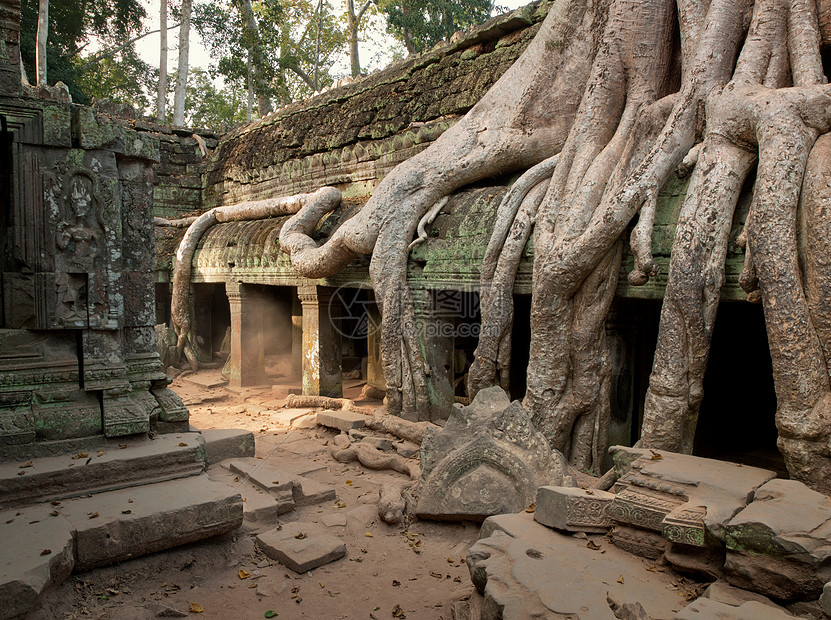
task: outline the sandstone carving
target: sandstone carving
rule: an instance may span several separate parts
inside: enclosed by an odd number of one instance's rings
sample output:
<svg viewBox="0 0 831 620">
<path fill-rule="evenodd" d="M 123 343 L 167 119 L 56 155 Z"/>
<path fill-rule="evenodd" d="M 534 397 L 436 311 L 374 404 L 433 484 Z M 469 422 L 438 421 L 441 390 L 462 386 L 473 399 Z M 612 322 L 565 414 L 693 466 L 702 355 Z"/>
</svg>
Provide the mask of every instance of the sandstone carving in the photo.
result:
<svg viewBox="0 0 831 620">
<path fill-rule="evenodd" d="M 482 519 L 490 515 L 520 511 L 534 502 L 539 486 L 560 484 L 567 466 L 561 454 L 550 449 L 544 437 L 534 429 L 527 414 L 518 402 L 512 403 L 501 388 L 493 387 L 480 392 L 469 406 L 455 406 L 443 430 L 438 432 L 429 428 L 425 432 L 422 444 L 422 468 L 416 512 L 419 516 L 443 519 Z"/>
</svg>

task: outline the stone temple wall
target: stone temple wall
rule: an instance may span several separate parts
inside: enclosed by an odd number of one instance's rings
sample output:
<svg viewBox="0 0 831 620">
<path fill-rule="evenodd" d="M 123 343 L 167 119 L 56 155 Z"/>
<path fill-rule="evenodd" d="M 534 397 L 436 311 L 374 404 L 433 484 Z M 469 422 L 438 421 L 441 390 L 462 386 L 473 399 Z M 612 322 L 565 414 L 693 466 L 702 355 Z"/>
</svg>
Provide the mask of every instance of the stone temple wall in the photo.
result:
<svg viewBox="0 0 831 620">
<path fill-rule="evenodd" d="M 0 188 L 0 422 L 0 460 L 62 449 L 102 435 L 112 437 L 142 432 L 187 429 L 188 411 L 168 388 L 154 342 L 155 305 L 153 281 L 153 168 L 160 160 L 160 140 L 147 133 L 137 132 L 90 109 L 70 104 L 58 89 L 44 89 L 35 97 L 20 86 L 16 31 L 7 24 L 16 23 L 20 5 L 12 0 L 1 0 L 0 7 L 6 58 L 0 58 L 0 94 Z"/>
</svg>

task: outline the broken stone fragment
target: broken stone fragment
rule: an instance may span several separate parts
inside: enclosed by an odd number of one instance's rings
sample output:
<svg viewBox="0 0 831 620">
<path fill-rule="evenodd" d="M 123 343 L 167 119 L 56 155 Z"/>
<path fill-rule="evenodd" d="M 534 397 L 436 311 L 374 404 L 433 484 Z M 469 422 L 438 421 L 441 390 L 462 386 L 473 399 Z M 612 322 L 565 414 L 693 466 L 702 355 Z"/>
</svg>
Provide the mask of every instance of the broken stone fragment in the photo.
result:
<svg viewBox="0 0 831 620">
<path fill-rule="evenodd" d="M 608 508 L 614 498 L 614 494 L 598 490 L 569 487 L 547 486 L 538 488 L 534 519 L 541 524 L 560 530 L 572 532 L 580 531 L 584 532 L 601 533 L 611 528 L 612 522 L 608 514 Z"/>
<path fill-rule="evenodd" d="M 453 520 L 462 519 L 481 520 L 490 515 L 522 511 L 535 501 L 537 489 L 544 485 L 560 485 L 567 466 L 561 453 L 551 450 L 544 436 L 533 427 L 529 415 L 518 401 L 512 402 L 500 387 L 492 387 L 480 391 L 469 406 L 455 405 L 443 430 L 426 429 L 422 445 L 422 469 L 416 513 L 422 517 Z"/>
<path fill-rule="evenodd" d="M 831 499 L 797 481 L 775 479 L 767 483 L 756 491 L 752 502 L 726 524 L 727 557 L 725 567 L 727 579 L 731 584 L 779 599 L 813 600 L 819 597 L 825 585 L 831 578 L 831 565 L 828 560 L 828 551 L 831 546 Z"/>
<path fill-rule="evenodd" d="M 267 556 L 277 561 L 298 573 L 303 573 L 340 559 L 346 555 L 346 547 L 344 543 L 335 537 L 325 533 L 315 525 L 310 523 L 293 522 L 283 524 L 278 528 L 256 536 L 260 547 Z"/>
<path fill-rule="evenodd" d="M 378 508 L 379 515 L 384 522 L 393 525 L 400 523 L 402 521 L 404 512 L 406 507 L 406 501 L 402 496 L 402 487 L 394 484 L 385 484 L 381 486 Z"/>
<path fill-rule="evenodd" d="M 317 417 L 317 424 L 331 428 L 347 432 L 351 429 L 360 428 L 365 425 L 366 416 L 355 412 L 342 410 L 338 411 L 331 411 L 327 410 L 318 412 Z"/>
</svg>

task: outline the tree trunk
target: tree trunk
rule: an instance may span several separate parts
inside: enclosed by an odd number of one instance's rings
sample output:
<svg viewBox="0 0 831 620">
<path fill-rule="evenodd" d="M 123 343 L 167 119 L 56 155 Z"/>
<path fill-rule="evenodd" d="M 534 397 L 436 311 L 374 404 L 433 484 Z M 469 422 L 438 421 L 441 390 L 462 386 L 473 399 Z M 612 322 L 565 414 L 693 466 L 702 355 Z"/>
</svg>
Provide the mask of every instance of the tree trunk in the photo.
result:
<svg viewBox="0 0 831 620">
<path fill-rule="evenodd" d="M 252 67 L 252 72 L 248 74 L 253 77 L 253 89 L 257 96 L 259 117 L 263 117 L 274 110 L 268 95 L 268 85 L 266 77 L 265 60 L 260 39 L 258 26 L 250 0 L 239 0 L 239 7 L 245 21 L 246 34 L 249 50 L 249 57 Z"/>
<path fill-rule="evenodd" d="M 47 86 L 47 44 L 49 25 L 49 0 L 39 0 L 38 23 L 36 37 L 36 74 L 37 86 Z"/>
<path fill-rule="evenodd" d="M 361 72 L 358 43 L 358 19 L 355 11 L 354 0 L 346 0 L 347 10 L 346 16 L 347 18 L 347 35 L 349 43 L 349 52 L 351 72 L 351 76 L 358 76 Z"/>
<path fill-rule="evenodd" d="M 182 15 L 179 37 L 178 65 L 174 98 L 174 111 L 173 124 L 180 126 L 184 125 L 184 117 L 186 93 L 187 81 L 189 69 L 189 43 L 190 23 L 192 8 L 192 0 L 183 0 L 181 9 Z"/>
<path fill-rule="evenodd" d="M 168 63 L 167 13 L 167 0 L 160 0 L 160 50 L 159 73 L 159 80 L 157 90 L 157 121 L 161 124 L 166 124 L 167 83 L 168 79 L 167 67 Z"/>
</svg>

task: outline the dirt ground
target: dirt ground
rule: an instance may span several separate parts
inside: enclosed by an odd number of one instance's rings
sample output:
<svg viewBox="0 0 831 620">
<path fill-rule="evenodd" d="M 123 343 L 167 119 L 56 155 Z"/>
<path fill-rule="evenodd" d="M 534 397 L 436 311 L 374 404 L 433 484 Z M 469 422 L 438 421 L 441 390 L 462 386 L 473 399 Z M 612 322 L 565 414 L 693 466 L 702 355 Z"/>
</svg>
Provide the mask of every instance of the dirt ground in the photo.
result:
<svg viewBox="0 0 831 620">
<path fill-rule="evenodd" d="M 276 374 L 276 388 L 205 388 L 190 382 L 195 379 L 209 385 L 219 379 L 219 371 L 207 371 L 190 378 L 178 377 L 172 386 L 190 408 L 193 428 L 242 428 L 255 432 L 257 457 L 286 465 L 310 460 L 322 468 L 307 477 L 334 486 L 338 499 L 296 509 L 269 522 L 247 522 L 235 533 L 124 562 L 118 565 L 76 574 L 44 596 L 29 617 L 33 619 L 88 618 L 125 620 L 185 616 L 228 620 L 313 618 L 323 619 L 368 618 L 450 619 L 452 604 L 474 591 L 464 560 L 467 549 L 478 538 L 479 524 L 416 521 L 406 526 L 388 526 L 377 517 L 378 488 L 387 481 L 408 482 L 407 476 L 394 472 L 368 470 L 357 463 L 339 464 L 329 454 L 336 432 L 320 427 L 297 428 L 309 417 L 297 409 L 287 416 L 281 409 L 287 388 L 297 387 L 297 381 Z M 346 514 L 347 525 L 327 529 L 346 543 L 347 557 L 300 575 L 269 559 L 256 546 L 254 536 L 287 521 L 320 522 L 325 515 Z M 363 382 L 354 379 L 345 383 L 343 396 L 358 399 Z M 209 467 L 209 476 L 226 481 L 232 475 L 219 464 Z M 381 404 L 376 401 L 358 401 L 368 413 Z M 239 489 L 243 496 L 257 492 L 246 486 Z M 299 416 L 288 428 L 288 418 Z"/>
</svg>

